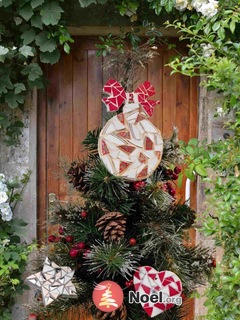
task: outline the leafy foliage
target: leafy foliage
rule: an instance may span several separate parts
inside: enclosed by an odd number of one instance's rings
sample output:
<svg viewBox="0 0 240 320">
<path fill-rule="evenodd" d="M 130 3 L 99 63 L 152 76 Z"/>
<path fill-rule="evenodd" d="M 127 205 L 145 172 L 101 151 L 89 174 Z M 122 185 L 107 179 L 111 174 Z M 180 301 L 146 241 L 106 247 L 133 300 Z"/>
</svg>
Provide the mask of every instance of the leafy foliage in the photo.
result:
<svg viewBox="0 0 240 320">
<path fill-rule="evenodd" d="M 15 145 L 19 143 L 19 136 L 24 125 L 20 119 L 16 119 L 16 109 L 23 110 L 27 91 L 35 86 L 39 89 L 43 88 L 44 84 L 43 72 L 41 66 L 36 60 L 37 53 L 41 63 L 47 63 L 54 64 L 60 59 L 60 50 L 59 45 L 62 45 L 65 52 L 69 53 L 70 48 L 68 43 L 73 41 L 67 31 L 61 18 L 63 11 L 60 5 L 61 0 L 54 1 L 42 0 L 20 0 L 22 1 L 13 0 L 0 2 L 1 17 L 0 30 L 1 41 L 0 52 L 0 72 L 1 76 L 0 93 L 0 103 L 5 106 L 0 117 L 0 129 L 5 135 L 5 142 L 9 145 Z"/>
<path fill-rule="evenodd" d="M 23 228 L 28 225 L 23 220 L 14 218 L 9 221 L 3 221 L 0 217 L 0 313 L 1 319 L 7 320 L 11 320 L 11 308 L 17 295 L 19 294 L 23 295 L 23 290 L 29 288 L 23 282 L 22 275 L 28 262 L 27 260 L 28 256 L 34 247 L 23 242 L 21 242 L 21 237 L 23 233 Z M 8 189 L 10 190 L 9 201 L 13 209 L 15 208 L 17 203 L 21 200 L 21 196 L 25 186 L 29 179 L 29 173 L 26 173 L 21 180 L 15 179 L 7 182 Z"/>
</svg>

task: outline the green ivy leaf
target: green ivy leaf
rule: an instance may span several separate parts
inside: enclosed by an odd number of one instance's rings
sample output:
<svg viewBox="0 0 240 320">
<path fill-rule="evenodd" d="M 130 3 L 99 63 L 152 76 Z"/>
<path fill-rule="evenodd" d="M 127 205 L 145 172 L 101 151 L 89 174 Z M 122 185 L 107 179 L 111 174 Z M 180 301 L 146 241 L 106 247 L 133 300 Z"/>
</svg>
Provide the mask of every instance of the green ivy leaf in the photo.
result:
<svg viewBox="0 0 240 320">
<path fill-rule="evenodd" d="M 40 76 L 44 74 L 43 73 L 40 67 L 37 63 L 32 63 L 30 64 L 24 68 L 21 72 L 23 75 L 28 75 L 29 82 L 30 81 L 34 81 L 40 77 Z"/>
<path fill-rule="evenodd" d="M 60 57 L 60 51 L 57 49 L 56 49 L 52 52 L 44 52 L 40 53 L 40 61 L 44 63 L 50 63 L 52 65 L 59 61 Z"/>
<path fill-rule="evenodd" d="M 31 7 L 34 9 L 39 6 L 43 4 L 44 2 L 44 0 L 31 0 Z"/>
<path fill-rule="evenodd" d="M 19 48 L 19 52 L 24 56 L 26 57 L 26 58 L 30 56 L 34 56 L 34 54 L 32 50 L 32 47 L 25 45 L 23 45 L 23 46 Z"/>
<path fill-rule="evenodd" d="M 6 55 L 9 51 L 9 49 L 1 45 L 0 46 L 0 62 L 4 62 L 4 61 L 6 57 Z"/>
<path fill-rule="evenodd" d="M 204 176 L 203 177 L 208 175 L 206 170 L 202 164 L 197 164 L 199 165 L 196 165 L 194 169 L 195 169 L 196 173 L 200 175 L 200 176 Z"/>
<path fill-rule="evenodd" d="M 11 81 L 9 76 L 7 75 L 3 75 L 2 77 L 1 75 L 0 88 L 0 95 L 4 93 L 7 93 L 8 91 L 8 89 L 12 89 L 13 87 L 13 85 Z"/>
<path fill-rule="evenodd" d="M 21 91 L 26 91 L 26 88 L 24 84 L 22 83 L 16 83 L 15 85 L 14 83 L 14 88 L 15 88 L 14 92 L 17 94 L 23 92 Z"/>
<path fill-rule="evenodd" d="M 61 17 L 61 13 L 63 12 L 63 9 L 59 6 L 57 2 L 52 2 L 45 5 L 40 12 L 40 14 L 42 17 L 42 22 L 46 25 L 57 25 Z"/>
<path fill-rule="evenodd" d="M 27 21 L 32 17 L 34 13 L 30 5 L 31 4 L 28 4 L 26 5 L 19 10 L 19 15 L 25 19 Z"/>
<path fill-rule="evenodd" d="M 90 5 L 90 4 L 94 4 L 92 3 L 96 4 L 98 2 L 95 0 L 79 0 L 79 2 L 82 8 L 83 7 L 84 8 Z"/>
<path fill-rule="evenodd" d="M 34 30 L 32 29 L 28 29 L 30 30 L 26 30 L 21 36 L 22 41 L 23 39 L 23 44 L 26 45 L 27 45 L 34 41 L 34 40 L 36 36 L 36 34 Z"/>
<path fill-rule="evenodd" d="M 0 7 L 5 7 L 5 8 L 9 7 L 12 3 L 12 0 L 1 0 L 0 3 Z"/>
<path fill-rule="evenodd" d="M 21 104 L 24 102 L 24 98 L 23 96 L 19 94 L 15 94 L 14 92 L 8 92 L 5 97 L 5 102 L 8 104 L 11 109 L 15 109 L 16 108 Z"/>
<path fill-rule="evenodd" d="M 42 20 L 40 16 L 36 15 L 34 15 L 31 19 L 31 25 L 34 27 L 38 28 L 42 30 L 43 28 Z"/>
<path fill-rule="evenodd" d="M 56 49 L 57 45 L 56 41 L 52 38 L 49 39 L 48 36 L 48 32 L 44 31 L 37 35 L 36 39 L 36 43 L 39 47 L 40 51 L 45 52 L 52 52 Z"/>
</svg>

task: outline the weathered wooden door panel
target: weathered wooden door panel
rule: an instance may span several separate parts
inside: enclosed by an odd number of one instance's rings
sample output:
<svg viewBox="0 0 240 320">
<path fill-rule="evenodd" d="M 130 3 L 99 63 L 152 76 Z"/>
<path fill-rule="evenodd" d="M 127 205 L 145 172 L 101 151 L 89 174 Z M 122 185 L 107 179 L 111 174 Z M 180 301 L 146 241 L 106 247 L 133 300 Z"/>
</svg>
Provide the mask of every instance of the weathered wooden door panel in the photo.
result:
<svg viewBox="0 0 240 320">
<path fill-rule="evenodd" d="M 45 73 L 49 80 L 49 84 L 46 90 L 39 92 L 38 105 L 38 217 L 39 221 L 38 230 L 39 238 L 43 237 L 46 229 L 41 227 L 46 219 L 48 193 L 54 193 L 62 202 L 68 198 L 66 183 L 59 173 L 59 162 L 62 157 L 71 160 L 84 157 L 85 153 L 81 144 L 88 131 L 101 126 L 102 120 L 102 109 L 101 102 L 103 86 L 108 77 L 102 69 L 102 57 L 97 57 L 95 44 L 98 38 L 77 37 L 69 55 L 63 54 L 58 64 L 46 68 Z M 138 81 L 139 84 L 147 79 L 155 86 L 156 94 L 153 98 L 161 101 L 160 105 L 155 107 L 152 122 L 161 130 L 164 137 L 170 137 L 174 124 L 179 130 L 179 138 L 186 141 L 197 136 L 197 125 L 198 121 L 197 106 L 197 80 L 177 74 L 170 76 L 171 71 L 170 67 L 163 67 L 174 52 L 161 47 L 159 54 L 146 68 Z M 193 320 L 193 303 L 189 303 L 189 314 L 186 320 Z M 193 186 L 191 205 L 195 206 L 195 186 Z M 184 184 L 179 193 L 179 197 L 184 198 Z M 194 244 L 194 231 L 191 232 L 192 242 Z"/>
</svg>

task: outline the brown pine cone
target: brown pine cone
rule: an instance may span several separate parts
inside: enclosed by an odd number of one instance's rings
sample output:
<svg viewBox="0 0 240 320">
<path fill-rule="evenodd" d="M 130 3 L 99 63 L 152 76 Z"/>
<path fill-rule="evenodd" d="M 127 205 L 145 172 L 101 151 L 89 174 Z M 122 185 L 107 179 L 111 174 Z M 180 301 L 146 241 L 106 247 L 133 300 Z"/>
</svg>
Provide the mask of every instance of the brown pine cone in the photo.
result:
<svg viewBox="0 0 240 320">
<path fill-rule="evenodd" d="M 88 188 L 84 180 L 84 175 L 85 177 L 87 167 L 86 164 L 87 163 L 82 162 L 84 161 L 78 162 L 75 161 L 71 163 L 71 167 L 69 169 L 67 173 L 67 176 L 70 178 L 69 183 L 72 183 L 74 188 L 78 190 L 78 191 L 87 192 L 88 190 Z"/>
<path fill-rule="evenodd" d="M 108 212 L 96 221 L 96 226 L 100 232 L 103 232 L 103 236 L 105 241 L 119 241 L 124 236 L 126 228 L 126 218 L 122 213 L 118 212 Z"/>
<path fill-rule="evenodd" d="M 112 312 L 106 313 L 102 311 L 99 311 L 94 315 L 95 319 L 100 320 L 126 320 L 127 318 L 127 310 L 125 304 L 122 304 L 118 309 Z"/>
</svg>

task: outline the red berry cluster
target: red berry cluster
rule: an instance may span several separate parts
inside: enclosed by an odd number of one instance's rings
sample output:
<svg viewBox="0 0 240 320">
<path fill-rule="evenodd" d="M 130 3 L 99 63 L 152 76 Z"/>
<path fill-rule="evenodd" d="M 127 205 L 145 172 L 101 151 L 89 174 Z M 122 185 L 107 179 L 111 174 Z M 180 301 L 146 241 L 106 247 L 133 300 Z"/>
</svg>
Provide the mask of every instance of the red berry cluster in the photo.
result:
<svg viewBox="0 0 240 320">
<path fill-rule="evenodd" d="M 177 166 L 173 169 L 175 170 L 168 169 L 166 172 L 167 176 L 171 179 L 173 180 L 177 180 L 178 178 L 179 173 L 181 172 L 181 168 L 178 166 Z"/>
<path fill-rule="evenodd" d="M 168 183 L 163 184 L 161 188 L 163 191 L 167 192 L 173 197 L 175 196 L 176 192 L 176 190 L 175 190 L 170 182 L 166 182 Z"/>
<path fill-rule="evenodd" d="M 127 281 L 125 282 L 125 286 L 130 289 L 131 288 L 133 287 L 133 280 L 129 280 L 131 281 Z"/>
<path fill-rule="evenodd" d="M 48 242 L 52 243 L 56 243 L 61 242 L 66 243 L 70 245 L 70 249 L 69 253 L 70 257 L 75 258 L 80 254 L 78 253 L 83 253 L 83 256 L 86 252 L 91 251 L 86 249 L 87 245 L 83 242 L 80 242 L 74 243 L 74 237 L 71 235 L 65 235 L 65 231 L 64 227 L 60 226 L 58 230 L 58 232 L 60 236 L 50 235 L 48 238 Z"/>
<path fill-rule="evenodd" d="M 73 243 L 74 239 L 75 238 L 71 235 L 65 235 L 65 231 L 67 231 L 63 228 L 65 227 L 60 226 L 58 230 L 59 236 L 51 235 L 48 237 L 48 242 L 53 243 L 63 242 L 64 243 Z"/>
<path fill-rule="evenodd" d="M 133 183 L 133 188 L 135 191 L 139 191 L 145 188 L 146 184 L 146 182 L 144 181 L 136 181 L 134 182 Z"/>
</svg>

